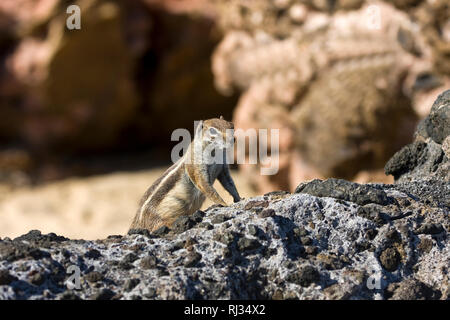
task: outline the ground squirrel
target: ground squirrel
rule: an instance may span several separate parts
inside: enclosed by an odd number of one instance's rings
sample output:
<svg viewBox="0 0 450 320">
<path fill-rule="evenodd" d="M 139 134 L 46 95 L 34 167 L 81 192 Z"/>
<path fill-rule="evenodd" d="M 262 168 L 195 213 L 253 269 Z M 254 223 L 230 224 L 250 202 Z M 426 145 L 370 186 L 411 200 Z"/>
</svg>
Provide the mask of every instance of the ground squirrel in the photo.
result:
<svg viewBox="0 0 450 320">
<path fill-rule="evenodd" d="M 163 226 L 170 227 L 179 216 L 192 214 L 200 208 L 206 197 L 217 204 L 226 205 L 224 201 L 213 187 L 214 180 L 218 179 L 224 188 L 232 195 L 235 203 L 241 199 L 230 174 L 227 159 L 227 151 L 231 145 L 229 141 L 234 141 L 234 125 L 220 117 L 220 119 L 215 118 L 199 122 L 195 130 L 195 135 L 185 154 L 175 163 L 158 179 L 153 184 L 142 197 L 139 208 L 129 229 L 147 229 L 151 232 Z"/>
</svg>

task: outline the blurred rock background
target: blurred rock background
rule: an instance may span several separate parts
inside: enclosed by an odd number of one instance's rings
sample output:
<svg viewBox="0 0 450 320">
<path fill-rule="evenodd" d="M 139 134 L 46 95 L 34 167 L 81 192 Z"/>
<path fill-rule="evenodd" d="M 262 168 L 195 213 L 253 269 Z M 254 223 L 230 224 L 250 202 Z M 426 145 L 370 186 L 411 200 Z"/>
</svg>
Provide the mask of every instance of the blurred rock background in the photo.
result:
<svg viewBox="0 0 450 320">
<path fill-rule="evenodd" d="M 390 182 L 381 169 L 393 153 L 412 140 L 415 126 L 425 117 L 438 94 L 450 87 L 450 7 L 446 0 L 406 0 L 384 1 L 340 0 L 143 0 L 115 1 L 99 0 L 1 0 L 0 5 L 0 237 L 18 235 L 32 228 L 90 239 L 126 231 L 137 206 L 137 200 L 170 160 L 170 150 L 176 143 L 169 140 L 175 128 L 193 129 L 193 121 L 222 115 L 233 120 L 238 128 L 280 128 L 280 170 L 276 176 L 260 176 L 258 165 L 243 165 L 234 173 L 243 197 L 278 189 L 293 190 L 300 181 L 314 178 L 337 177 L 363 182 Z M 71 3 L 81 7 L 81 30 L 66 29 L 67 8 Z"/>
<path fill-rule="evenodd" d="M 215 90 L 209 60 L 213 49 L 221 38 L 206 8 L 202 15 L 189 6 L 185 8 L 185 2 L 174 1 L 174 7 L 163 1 L 114 1 L 92 0 L 68 1 L 49 0 L 27 1 L 5 0 L 0 5 L 1 42 L 0 46 L 2 67 L 0 79 L 1 109 L 0 139 L 3 145 L 21 148 L 31 159 L 25 163 L 43 174 L 36 179 L 53 179 L 49 167 L 52 162 L 56 166 L 69 157 L 147 150 L 160 147 L 168 149 L 168 138 L 173 130 L 180 127 L 192 128 L 192 119 L 215 116 L 218 112 L 230 118 L 235 100 L 221 95 Z M 81 30 L 66 29 L 67 7 L 76 3 L 81 9 Z"/>
<path fill-rule="evenodd" d="M 234 114 L 235 126 L 243 128 L 280 128 L 280 173 L 274 176 L 257 175 L 258 166 L 245 166 L 243 172 L 262 193 L 279 188 L 292 189 L 302 180 L 320 177 L 338 177 L 362 182 L 375 181 L 390 182 L 379 170 L 399 147 L 410 141 L 417 122 L 427 114 L 437 94 L 449 87 L 450 40 L 449 1 L 368 1 L 356 0 L 344 1 L 244 0 L 226 1 L 217 0 L 219 8 L 219 23 L 225 34 L 213 57 L 213 68 L 217 87 L 224 93 L 242 92 Z"/>
</svg>

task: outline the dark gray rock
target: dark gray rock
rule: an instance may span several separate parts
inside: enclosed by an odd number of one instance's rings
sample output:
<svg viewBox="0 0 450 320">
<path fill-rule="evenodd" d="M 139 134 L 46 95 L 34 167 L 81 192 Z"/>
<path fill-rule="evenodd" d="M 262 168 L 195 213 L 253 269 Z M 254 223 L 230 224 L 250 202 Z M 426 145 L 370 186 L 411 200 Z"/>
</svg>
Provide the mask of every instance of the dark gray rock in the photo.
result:
<svg viewBox="0 0 450 320">
<path fill-rule="evenodd" d="M 181 233 L 192 228 L 196 223 L 191 217 L 185 216 L 181 216 L 175 221 L 171 229 L 173 233 Z"/>
<path fill-rule="evenodd" d="M 81 300 L 81 298 L 75 293 L 70 291 L 66 291 L 58 298 L 61 300 Z"/>
<path fill-rule="evenodd" d="M 6 260 L 12 262 L 21 259 L 29 259 L 38 260 L 49 256 L 48 252 L 42 250 L 38 248 L 38 244 L 31 244 L 25 243 L 21 241 L 2 241 L 0 244 L 0 260 Z"/>
<path fill-rule="evenodd" d="M 245 210 L 257 211 L 258 212 L 262 210 L 264 208 L 268 207 L 269 203 L 267 200 L 254 200 L 247 202 L 247 203 L 244 207 Z"/>
<path fill-rule="evenodd" d="M 306 237 L 302 237 L 301 236 L 300 241 L 302 244 L 303 245 L 308 245 L 312 244 L 312 239 L 309 237 L 304 236 Z"/>
<path fill-rule="evenodd" d="M 32 283 L 34 285 L 39 286 L 45 282 L 45 275 L 41 273 L 34 273 L 29 279 L 30 283 Z"/>
<path fill-rule="evenodd" d="M 415 141 L 399 150 L 386 164 L 385 169 L 386 174 L 392 174 L 396 182 L 406 182 L 418 180 L 423 180 L 436 179 L 441 181 L 450 182 L 450 163 L 448 146 L 444 146 L 446 140 L 450 133 L 450 90 L 447 90 L 439 96 L 432 106 L 430 113 L 418 126 L 415 135 Z"/>
<path fill-rule="evenodd" d="M 398 182 L 393 185 L 385 186 L 388 188 L 394 189 L 407 194 L 414 198 L 415 201 L 419 201 L 427 205 L 441 207 L 446 207 L 450 210 L 450 186 L 449 182 L 433 179 L 427 179 L 425 180 L 419 180 L 404 182 Z"/>
<path fill-rule="evenodd" d="M 113 291 L 109 289 L 101 289 L 101 290 L 90 297 L 90 299 L 95 300 L 111 300 L 115 295 L 114 291 Z"/>
<path fill-rule="evenodd" d="M 124 285 L 124 290 L 128 292 L 135 288 L 140 282 L 140 279 L 134 278 L 126 280 L 126 281 Z"/>
<path fill-rule="evenodd" d="M 433 139 L 436 143 L 441 144 L 448 135 L 450 135 L 450 89 L 438 96 L 432 107 L 428 120 L 427 127 L 426 125 L 428 135 Z"/>
<path fill-rule="evenodd" d="M 91 249 L 86 252 L 84 256 L 89 259 L 95 259 L 93 260 L 97 259 L 101 257 L 101 254 L 99 250 L 95 249 Z"/>
<path fill-rule="evenodd" d="M 134 268 L 133 262 L 137 260 L 139 257 L 134 253 L 127 253 L 120 262 L 119 265 L 122 269 L 128 270 Z"/>
<path fill-rule="evenodd" d="M 199 228 L 203 228 L 209 230 L 213 229 L 215 227 L 210 223 L 206 222 L 202 222 L 198 224 L 197 227 Z"/>
<path fill-rule="evenodd" d="M 258 213 L 258 217 L 262 218 L 266 218 L 275 216 L 276 213 L 275 212 L 273 209 L 266 209 L 262 210 L 262 211 Z"/>
<path fill-rule="evenodd" d="M 161 237 L 169 233 L 170 229 L 168 227 L 164 226 L 156 230 L 152 233 L 152 236 L 157 237 Z"/>
<path fill-rule="evenodd" d="M 422 238 L 421 237 L 420 242 L 417 247 L 419 251 L 419 252 L 424 253 L 428 253 L 432 250 L 433 246 L 433 240 L 428 238 Z"/>
<path fill-rule="evenodd" d="M 20 241 L 37 242 L 41 244 L 41 246 L 43 242 L 59 242 L 68 240 L 69 239 L 62 236 L 58 236 L 54 233 L 51 233 L 44 235 L 38 230 L 32 230 L 27 233 L 14 239 L 14 241 Z"/>
<path fill-rule="evenodd" d="M 230 218 L 223 214 L 216 214 L 218 215 L 214 215 L 211 219 L 212 220 L 210 220 L 212 224 L 217 224 L 222 223 L 230 219 Z"/>
<path fill-rule="evenodd" d="M 93 271 L 89 273 L 85 276 L 85 279 L 89 282 L 94 283 L 103 280 L 104 277 L 103 277 L 102 273 L 101 273 L 97 271 Z"/>
<path fill-rule="evenodd" d="M 387 205 L 392 203 L 392 199 L 388 197 L 384 191 L 370 185 L 363 185 L 340 179 L 331 178 L 324 181 L 317 179 L 311 181 L 307 183 L 302 183 L 296 188 L 295 193 L 304 193 L 319 197 L 328 197 L 356 203 L 360 205 L 365 205 L 371 203 L 382 205 Z"/>
<path fill-rule="evenodd" d="M 434 141 L 430 140 L 426 143 L 420 141 L 416 141 L 411 144 L 404 147 L 393 156 L 387 163 L 385 167 L 385 173 L 393 175 L 395 180 L 399 182 L 409 181 L 417 179 L 426 179 L 435 178 L 448 182 L 450 177 L 449 174 L 449 160 L 442 149 L 442 146 L 437 144 Z"/>
<path fill-rule="evenodd" d="M 389 222 L 390 218 L 388 214 L 384 213 L 379 207 L 380 206 L 371 205 L 367 205 L 358 208 L 357 214 L 362 217 L 370 220 L 374 222 L 379 226 L 380 226 Z"/>
<path fill-rule="evenodd" d="M 129 235 L 140 234 L 138 235 L 143 235 L 149 238 L 151 238 L 153 237 L 150 232 L 149 230 L 145 229 L 130 229 L 127 234 Z"/>
<path fill-rule="evenodd" d="M 202 210 L 197 210 L 197 211 L 193 213 L 190 217 L 195 223 L 199 223 L 204 219 L 202 218 L 206 215 L 205 212 L 201 211 Z"/>
<path fill-rule="evenodd" d="M 8 270 L 6 270 L 0 269 L 0 285 L 8 285 L 12 282 L 17 280 L 17 278 L 11 275 Z"/>
<path fill-rule="evenodd" d="M 157 258 L 152 254 L 142 258 L 140 264 L 141 268 L 145 269 L 149 269 L 156 268 L 157 264 Z"/>
<path fill-rule="evenodd" d="M 290 192 L 281 190 L 277 190 L 279 191 L 272 191 L 264 194 L 264 196 L 268 196 L 272 198 L 272 199 L 275 198 L 286 197 L 284 196 L 290 195 Z"/>
<path fill-rule="evenodd" d="M 328 270 L 335 270 L 344 268 L 345 262 L 340 259 L 340 258 L 333 254 L 322 254 L 322 253 L 317 255 L 317 260 L 320 261 L 324 268 Z"/>
<path fill-rule="evenodd" d="M 261 244 L 258 240 L 254 239 L 246 238 L 248 237 L 243 237 L 238 240 L 238 249 L 241 251 L 248 251 L 258 249 L 261 245 Z"/>
<path fill-rule="evenodd" d="M 439 234 L 445 231 L 441 224 L 430 223 L 428 224 L 426 224 L 422 225 L 414 231 L 417 234 Z"/>
<path fill-rule="evenodd" d="M 439 299 L 441 296 L 441 292 L 434 290 L 429 286 L 415 279 L 408 279 L 398 283 L 391 284 L 387 289 L 388 294 L 392 294 L 390 300 L 422 300 Z"/>
<path fill-rule="evenodd" d="M 202 255 L 195 251 L 193 251 L 189 253 L 184 264 L 184 265 L 186 268 L 190 268 L 195 266 L 201 261 Z"/>
<path fill-rule="evenodd" d="M 426 162 L 428 154 L 427 143 L 420 141 L 416 141 L 404 147 L 398 152 L 389 160 L 385 166 L 385 173 L 389 175 L 393 175 L 396 180 L 404 174 L 409 172 L 413 170 L 418 166 L 422 165 Z"/>
<path fill-rule="evenodd" d="M 289 275 L 286 280 L 289 282 L 292 282 L 299 285 L 303 287 L 307 287 L 311 284 L 313 283 L 317 283 L 320 279 L 320 273 L 314 267 L 310 265 L 305 265 L 307 266 L 302 266 L 296 271 Z"/>
<path fill-rule="evenodd" d="M 381 252 L 380 259 L 382 266 L 388 271 L 392 271 L 390 272 L 397 270 L 399 264 L 401 260 L 400 254 L 398 252 L 395 248 L 388 248 Z"/>
</svg>

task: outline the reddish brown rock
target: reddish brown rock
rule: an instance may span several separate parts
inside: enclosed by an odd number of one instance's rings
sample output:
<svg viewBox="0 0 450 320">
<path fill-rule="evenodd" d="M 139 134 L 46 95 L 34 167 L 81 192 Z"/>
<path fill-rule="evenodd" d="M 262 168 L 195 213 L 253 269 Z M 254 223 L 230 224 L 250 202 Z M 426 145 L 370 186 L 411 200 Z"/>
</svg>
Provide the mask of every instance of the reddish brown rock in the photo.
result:
<svg viewBox="0 0 450 320">
<path fill-rule="evenodd" d="M 145 150 L 154 147 L 169 149 L 170 134 L 174 129 L 182 127 L 192 129 L 194 120 L 223 115 L 230 120 L 235 99 L 221 96 L 214 87 L 209 57 L 221 37 L 215 28 L 210 1 L 169 1 L 137 0 L 133 1 L 79 0 L 72 3 L 81 7 L 81 30 L 66 29 L 67 3 L 60 0 L 5 0 L 0 3 L 0 117 L 6 121 L 0 121 L 0 142 L 32 149 L 40 157 L 84 154 L 131 148 Z"/>
<path fill-rule="evenodd" d="M 422 110 L 423 102 L 412 103 L 416 97 L 432 97 L 438 86 L 433 81 L 438 60 L 423 31 L 415 25 L 412 15 L 411 3 L 406 4 L 410 10 L 400 9 L 381 1 L 368 4 L 361 1 L 306 1 L 303 7 L 298 9 L 298 20 L 293 19 L 291 12 L 296 10 L 292 1 L 255 1 L 248 3 L 239 0 L 228 2 L 219 1 L 219 20 L 226 34 L 213 56 L 213 68 L 216 86 L 225 94 L 237 89 L 243 92 L 234 113 L 234 121 L 237 128 L 280 128 L 280 170 L 275 177 L 258 176 L 258 166 L 244 165 L 240 167 L 259 190 L 280 189 L 293 189 L 299 181 L 333 176 L 361 180 L 388 181 L 377 176 L 394 152 L 410 141 L 419 118 L 430 110 Z M 437 75 L 444 82 L 447 76 Z M 357 176 L 361 170 L 367 173 Z"/>
</svg>

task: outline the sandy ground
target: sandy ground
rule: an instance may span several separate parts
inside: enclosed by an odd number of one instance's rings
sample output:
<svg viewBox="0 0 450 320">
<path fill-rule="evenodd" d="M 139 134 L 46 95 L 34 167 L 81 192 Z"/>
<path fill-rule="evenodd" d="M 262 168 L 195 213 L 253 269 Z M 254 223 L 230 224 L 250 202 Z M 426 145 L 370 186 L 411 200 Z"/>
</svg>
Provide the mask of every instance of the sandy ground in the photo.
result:
<svg viewBox="0 0 450 320">
<path fill-rule="evenodd" d="M 25 233 L 32 229 L 37 229 L 45 233 L 53 232 L 70 238 L 94 240 L 107 237 L 112 234 L 125 234 L 137 209 L 139 200 L 148 187 L 162 174 L 165 168 L 154 169 L 136 172 L 121 172 L 84 178 L 72 178 L 35 187 L 27 187 L 4 193 L 0 197 L 0 237 L 15 237 Z M 245 198 L 256 195 L 236 170 L 231 173 L 241 196 Z M 215 187 L 227 203 L 232 203 L 232 198 L 216 180 Z M 212 203 L 206 200 L 202 208 L 208 208 Z"/>
</svg>

